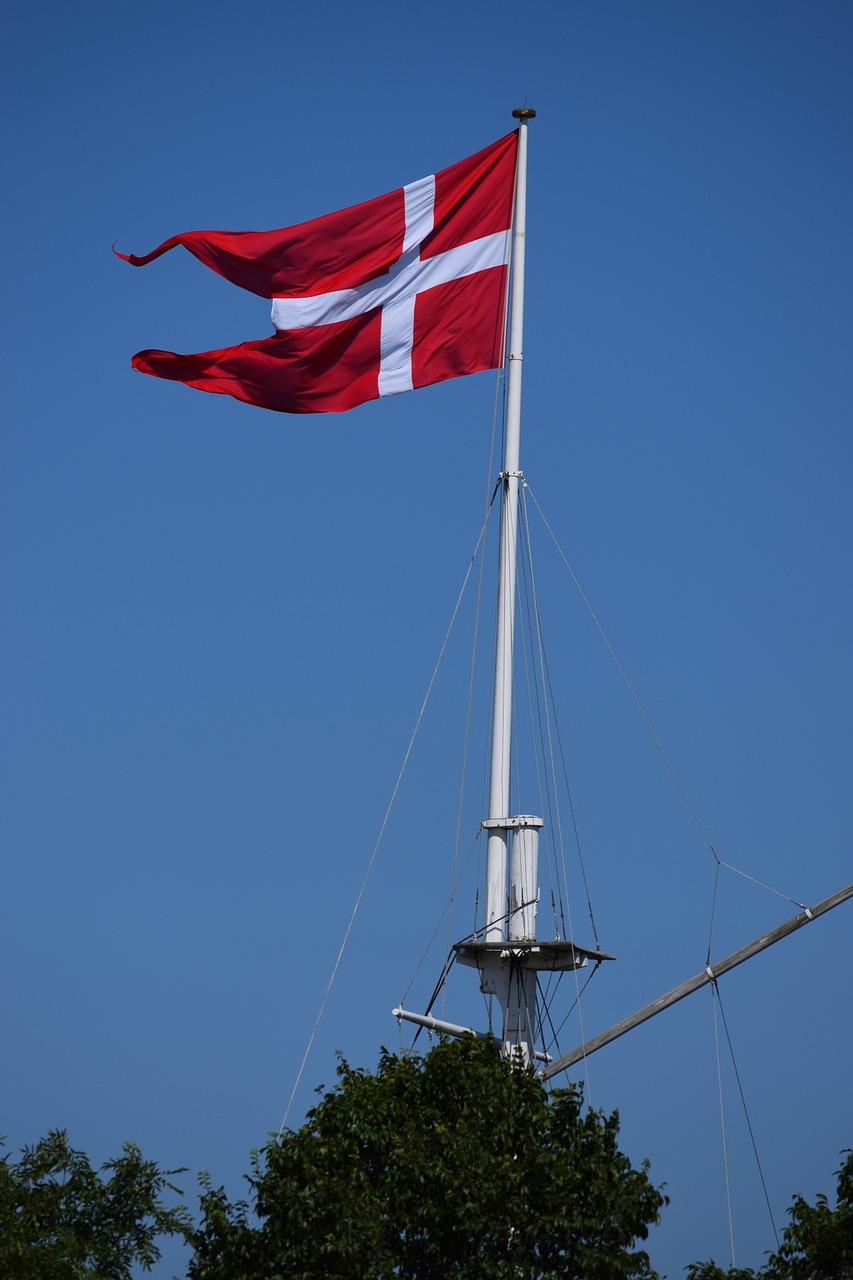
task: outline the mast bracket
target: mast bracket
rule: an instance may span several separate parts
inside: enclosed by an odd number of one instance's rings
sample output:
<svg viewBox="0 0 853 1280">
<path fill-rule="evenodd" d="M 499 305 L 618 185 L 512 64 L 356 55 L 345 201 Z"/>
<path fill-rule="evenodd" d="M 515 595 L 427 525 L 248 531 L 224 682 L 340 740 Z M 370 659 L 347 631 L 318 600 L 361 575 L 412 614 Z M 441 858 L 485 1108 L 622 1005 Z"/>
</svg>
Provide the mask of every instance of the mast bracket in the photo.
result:
<svg viewBox="0 0 853 1280">
<path fill-rule="evenodd" d="M 513 817 L 501 818 L 492 818 L 481 821 L 481 829 L 492 830 L 509 830 L 523 828 L 540 828 L 544 826 L 544 822 L 542 818 L 531 815 L 518 815 Z"/>
<path fill-rule="evenodd" d="M 453 945 L 457 960 L 464 965 L 476 968 L 482 973 L 486 970 L 492 971 L 511 966 L 533 971 L 546 973 L 585 968 L 589 963 L 615 959 L 612 955 L 587 948 L 566 940 L 500 939 L 493 941 L 482 941 L 470 939 Z"/>
</svg>

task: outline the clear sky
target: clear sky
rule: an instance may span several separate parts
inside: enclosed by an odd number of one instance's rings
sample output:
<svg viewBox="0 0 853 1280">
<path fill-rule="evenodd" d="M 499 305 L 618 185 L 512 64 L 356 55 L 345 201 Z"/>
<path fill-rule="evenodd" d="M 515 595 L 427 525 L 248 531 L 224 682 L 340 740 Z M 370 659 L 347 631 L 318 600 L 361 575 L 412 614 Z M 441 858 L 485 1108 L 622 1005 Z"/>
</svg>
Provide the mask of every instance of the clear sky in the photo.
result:
<svg viewBox="0 0 853 1280">
<path fill-rule="evenodd" d="M 495 378 L 487 373 L 334 416 L 289 419 L 131 373 L 130 354 L 148 346 L 195 352 L 269 334 L 268 304 L 229 285 L 180 250 L 136 272 L 109 251 L 144 253 L 182 229 L 272 229 L 366 199 L 447 165 L 509 131 L 513 106 L 532 104 L 522 466 L 720 856 L 789 896 L 813 904 L 851 880 L 851 516 L 853 293 L 853 10 L 845 0 L 567 0 L 563 3 L 349 4 L 33 4 L 4 17 L 3 612 L 3 888 L 0 1125 L 14 1148 L 59 1125 L 98 1161 L 132 1139 L 162 1165 L 205 1169 L 236 1194 L 250 1153 L 281 1120 L 477 532 L 485 487 Z M 554 563 L 540 581 L 600 942 L 620 958 L 589 987 L 582 1022 L 591 1035 L 705 966 L 714 862 L 570 585 Z M 721 991 L 753 1131 L 778 1224 L 795 1192 L 831 1191 L 841 1149 L 853 1145 L 849 984 L 853 907 L 847 905 L 726 978 Z M 454 847 L 467 648 L 461 640 L 419 741 L 290 1117 L 297 1124 L 319 1084 L 333 1080 L 335 1049 L 366 1067 L 401 1040 L 389 1011 L 408 987 L 446 894 Z M 672 1202 L 650 1244 L 653 1262 L 672 1277 L 697 1257 L 729 1258 L 711 996 L 705 991 L 589 1060 L 592 1104 L 621 1110 L 624 1148 L 666 1186 Z M 726 1132 L 737 1263 L 755 1265 L 774 1244 L 736 1087 L 724 1056 Z M 791 904 L 730 873 L 720 881 L 712 953 L 722 955 L 796 912 Z M 446 1000 L 447 1018 L 481 1018 L 473 977 L 457 975 Z M 413 1008 L 426 1001 L 442 960 L 434 950 L 407 998 Z M 479 774 L 461 847 L 476 833 Z M 577 1019 L 560 1037 L 565 1051 L 578 1043 Z"/>
</svg>

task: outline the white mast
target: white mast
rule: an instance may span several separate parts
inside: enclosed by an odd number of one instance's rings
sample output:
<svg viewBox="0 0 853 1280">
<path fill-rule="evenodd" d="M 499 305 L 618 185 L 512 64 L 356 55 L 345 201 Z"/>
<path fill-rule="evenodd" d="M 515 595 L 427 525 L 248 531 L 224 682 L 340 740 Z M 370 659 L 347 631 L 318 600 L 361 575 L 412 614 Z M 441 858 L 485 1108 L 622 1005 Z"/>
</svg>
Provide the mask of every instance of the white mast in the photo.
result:
<svg viewBox="0 0 853 1280">
<path fill-rule="evenodd" d="M 519 1054 L 525 1063 L 547 1057 L 535 1051 L 536 972 L 552 972 L 585 966 L 591 957 L 604 958 L 567 940 L 536 941 L 536 908 L 538 897 L 538 838 L 543 819 L 528 815 L 512 815 L 510 795 L 518 503 L 522 474 L 519 468 L 520 445 L 526 205 L 527 125 L 537 112 L 525 106 L 511 113 L 519 122 L 513 238 L 507 410 L 503 467 L 500 477 L 502 496 L 489 807 L 483 826 L 488 832 L 485 923 L 482 938 L 454 945 L 460 963 L 479 969 L 481 991 L 497 998 L 502 1026 L 494 1032 L 505 1057 Z M 397 1007 L 393 1016 L 451 1035 L 467 1034 L 466 1029 L 427 1015 L 417 1015 Z"/>
<path fill-rule="evenodd" d="M 510 323 L 507 408 L 502 489 L 499 577 L 492 733 L 486 895 L 486 941 L 495 941 L 505 936 L 507 912 L 508 827 L 497 825 L 510 813 L 510 797 L 514 627 L 521 412 L 521 393 L 523 350 L 523 309 L 526 215 L 527 121 L 535 116 L 535 111 L 527 107 L 514 109 L 513 116 L 519 120 L 515 205 L 513 227 L 511 316 Z"/>
<path fill-rule="evenodd" d="M 499 943 L 507 938 L 535 938 L 535 901 L 538 891 L 536 870 L 539 819 L 512 818 L 510 802 L 514 640 L 520 448 L 526 222 L 527 124 L 536 111 L 526 107 L 512 111 L 519 123 L 512 258 L 512 282 L 504 461 L 501 475 L 502 495 L 489 806 L 486 827 L 488 834 L 485 935 L 486 943 Z M 505 1055 L 520 1050 L 526 1062 L 533 1052 L 535 1001 L 535 974 L 507 962 L 507 955 L 491 957 L 481 973 L 484 991 L 497 996 L 501 1009 L 501 1043 Z M 509 897 L 507 891 L 510 832 L 514 832 Z M 514 909 L 525 903 L 524 913 Z"/>
<path fill-rule="evenodd" d="M 547 1056 L 535 1050 L 537 974 L 584 967 L 595 954 L 566 940 L 538 941 L 536 937 L 536 912 L 538 900 L 538 841 L 543 819 L 528 814 L 513 815 L 510 798 L 515 600 L 519 490 L 523 477 L 520 468 L 520 445 L 526 207 L 527 122 L 537 114 L 526 106 L 512 111 L 519 124 L 515 213 L 513 227 L 512 284 L 505 453 L 501 476 L 502 498 L 489 809 L 484 826 L 488 832 L 484 940 L 458 944 L 455 949 L 460 962 L 479 968 L 481 991 L 496 997 L 501 1013 L 500 1046 L 505 1057 L 519 1055 L 525 1063 Z"/>
</svg>

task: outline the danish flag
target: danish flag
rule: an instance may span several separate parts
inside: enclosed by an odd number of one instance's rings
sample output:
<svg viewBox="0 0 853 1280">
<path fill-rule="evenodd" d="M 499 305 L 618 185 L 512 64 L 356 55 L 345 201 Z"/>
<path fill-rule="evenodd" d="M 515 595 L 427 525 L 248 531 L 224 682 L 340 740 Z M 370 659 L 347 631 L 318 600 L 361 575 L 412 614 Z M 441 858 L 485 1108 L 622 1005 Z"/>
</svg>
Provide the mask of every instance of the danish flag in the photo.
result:
<svg viewBox="0 0 853 1280">
<path fill-rule="evenodd" d="M 179 244 L 235 285 L 272 300 L 273 336 L 219 350 L 187 355 L 158 350 L 142 350 L 131 359 L 135 370 L 273 410 L 295 413 L 345 411 L 367 401 L 501 365 L 503 360 L 508 266 L 518 132 L 514 131 L 494 144 L 448 168 L 373 200 L 288 228 L 267 232 L 198 231 L 174 236 L 143 257 L 116 254 L 134 266 L 143 266 Z"/>
</svg>

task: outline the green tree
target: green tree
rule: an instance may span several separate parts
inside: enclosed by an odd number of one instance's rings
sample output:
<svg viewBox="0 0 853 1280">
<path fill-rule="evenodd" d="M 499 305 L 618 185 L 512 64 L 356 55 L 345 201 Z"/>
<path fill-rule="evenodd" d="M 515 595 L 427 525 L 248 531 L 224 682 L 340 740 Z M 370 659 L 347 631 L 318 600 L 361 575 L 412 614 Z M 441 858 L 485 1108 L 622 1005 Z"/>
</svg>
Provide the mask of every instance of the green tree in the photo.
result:
<svg viewBox="0 0 853 1280">
<path fill-rule="evenodd" d="M 144 1159 L 136 1145 L 125 1143 L 122 1156 L 105 1163 L 100 1171 L 93 1169 L 85 1155 L 71 1148 L 65 1131 L 52 1131 L 34 1146 L 24 1148 L 17 1163 L 7 1154 L 0 1159 L 0 1275 L 5 1280 L 129 1280 L 134 1263 L 149 1271 L 160 1255 L 156 1240 L 163 1235 L 188 1236 L 190 1228 L 189 1214 L 183 1206 L 167 1207 L 161 1198 L 164 1191 L 178 1192 L 168 1179 L 184 1170 L 161 1171 L 156 1164 Z"/>
<path fill-rule="evenodd" d="M 423 1057 L 383 1054 L 376 1074 L 340 1065 L 337 1085 L 309 1112 L 305 1126 L 271 1141 L 253 1160 L 250 1201 L 230 1204 L 223 1191 L 204 1182 L 201 1225 L 189 1271 L 192 1280 L 385 1280 L 395 1276 L 415 1280 L 518 1280 L 523 1277 L 599 1280 L 636 1280 L 653 1276 L 647 1254 L 633 1245 L 646 1237 L 667 1198 L 650 1183 L 646 1166 L 636 1170 L 617 1147 L 618 1116 L 583 1109 L 580 1087 L 548 1092 L 529 1070 L 503 1062 L 491 1046 L 469 1038 L 439 1044 Z"/>
<path fill-rule="evenodd" d="M 810 1205 L 801 1195 L 796 1196 L 789 1212 L 790 1220 L 784 1231 L 782 1242 L 777 1252 L 770 1255 L 766 1264 L 758 1271 L 738 1269 L 723 1270 L 712 1262 L 696 1263 L 687 1268 L 688 1280 L 853 1280 L 853 1152 L 848 1152 L 846 1160 L 838 1172 L 836 1204 L 831 1207 L 825 1194 L 819 1193 L 815 1205 Z"/>
</svg>

